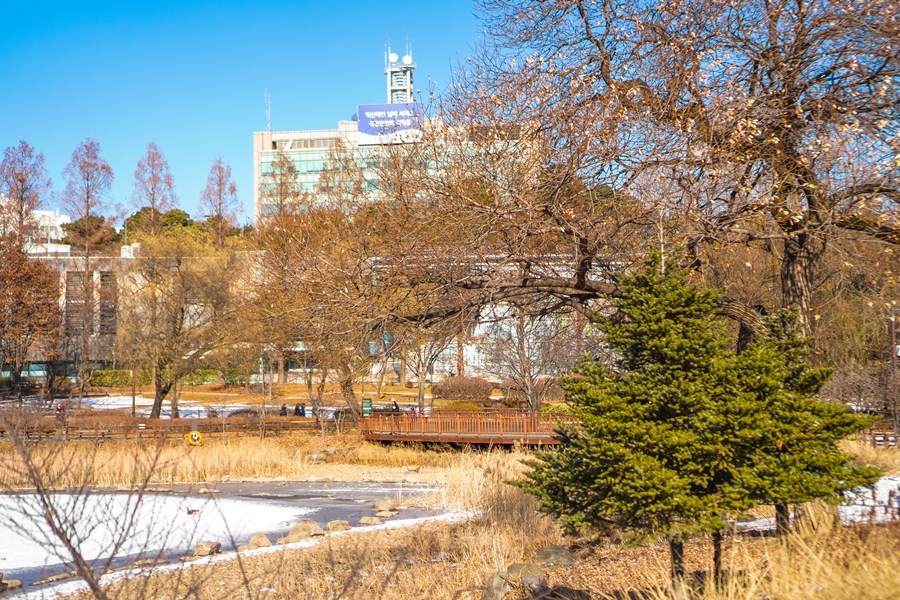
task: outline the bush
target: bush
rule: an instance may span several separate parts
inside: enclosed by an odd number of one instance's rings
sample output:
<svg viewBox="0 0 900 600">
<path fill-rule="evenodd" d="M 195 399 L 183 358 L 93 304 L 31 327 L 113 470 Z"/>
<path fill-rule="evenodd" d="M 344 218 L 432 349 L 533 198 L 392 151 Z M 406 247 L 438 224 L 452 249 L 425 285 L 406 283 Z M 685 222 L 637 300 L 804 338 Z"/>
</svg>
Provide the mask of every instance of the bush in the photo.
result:
<svg viewBox="0 0 900 600">
<path fill-rule="evenodd" d="M 214 369 L 198 369 L 184 376 L 183 382 L 188 385 L 201 385 L 215 383 L 217 379 L 217 371 Z"/>
<path fill-rule="evenodd" d="M 123 370 L 104 369 L 92 371 L 90 381 L 90 385 L 94 387 L 130 387 L 132 382 L 131 379 L 131 372 L 128 370 Z"/>
<path fill-rule="evenodd" d="M 92 372 L 90 381 L 90 385 L 94 387 L 131 387 L 131 371 L 128 370 L 100 369 Z M 142 370 L 137 372 L 137 385 L 150 385 L 152 378 L 152 372 L 149 370 Z"/>
<path fill-rule="evenodd" d="M 481 378 L 460 376 L 455 376 L 444 379 L 432 385 L 432 393 L 437 398 L 471 401 L 484 401 L 488 400 L 493 389 L 492 384 L 486 380 Z"/>
<path fill-rule="evenodd" d="M 567 404 L 546 404 L 541 407 L 541 411 L 540 411 L 542 415 L 553 414 L 575 414 L 571 406 Z"/>
<path fill-rule="evenodd" d="M 231 385 L 242 385 L 246 383 L 246 378 L 245 373 L 238 369 L 229 367 L 225 369 L 224 376 L 226 384 Z"/>
<path fill-rule="evenodd" d="M 445 412 L 483 412 L 483 407 L 475 403 L 462 401 L 454 401 L 440 408 L 440 411 Z"/>
</svg>

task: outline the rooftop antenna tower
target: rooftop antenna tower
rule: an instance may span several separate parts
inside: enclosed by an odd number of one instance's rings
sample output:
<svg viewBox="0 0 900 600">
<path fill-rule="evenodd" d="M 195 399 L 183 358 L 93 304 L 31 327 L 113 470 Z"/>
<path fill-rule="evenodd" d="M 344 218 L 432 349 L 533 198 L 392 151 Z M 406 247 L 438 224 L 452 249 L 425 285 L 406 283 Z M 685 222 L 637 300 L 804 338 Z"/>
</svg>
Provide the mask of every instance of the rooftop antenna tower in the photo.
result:
<svg viewBox="0 0 900 600">
<path fill-rule="evenodd" d="M 395 53 L 391 52 L 389 40 L 385 60 L 385 71 L 387 82 L 387 103 L 409 103 L 414 101 L 413 72 L 417 66 L 413 60 L 411 52 L 411 46 L 407 40 L 406 54 L 401 58 Z"/>
<path fill-rule="evenodd" d="M 267 132 L 271 132 L 271 99 L 267 92 L 267 87 L 264 92 L 266 105 L 266 114 L 267 128 Z"/>
</svg>

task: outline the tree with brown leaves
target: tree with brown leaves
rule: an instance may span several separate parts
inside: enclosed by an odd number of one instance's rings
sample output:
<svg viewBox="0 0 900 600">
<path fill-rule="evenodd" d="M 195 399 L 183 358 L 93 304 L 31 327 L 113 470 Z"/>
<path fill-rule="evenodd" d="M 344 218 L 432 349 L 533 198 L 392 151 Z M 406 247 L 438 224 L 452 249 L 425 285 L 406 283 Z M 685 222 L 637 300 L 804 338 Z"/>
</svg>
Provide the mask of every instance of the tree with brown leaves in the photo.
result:
<svg viewBox="0 0 900 600">
<path fill-rule="evenodd" d="M 51 181 L 44 166 L 45 160 L 42 153 L 36 153 L 34 148 L 22 139 L 18 145 L 8 147 L 4 150 L 3 159 L 0 163 L 0 236 L 11 236 L 21 244 L 34 236 L 33 212 L 45 202 L 51 186 Z"/>
<path fill-rule="evenodd" d="M 200 208 L 205 213 L 206 223 L 206 229 L 211 233 L 214 245 L 220 249 L 224 247 L 226 238 L 237 228 L 237 211 L 240 207 L 237 191 L 237 186 L 231 176 L 231 166 L 219 156 L 214 160 L 208 175 L 206 186 L 200 193 Z"/>
<path fill-rule="evenodd" d="M 59 351 L 61 316 L 59 301 L 59 277 L 56 271 L 37 260 L 29 258 L 21 247 L 15 235 L 0 236 L 0 366 L 10 369 L 10 381 L 13 392 L 20 395 L 22 390 L 22 370 L 30 361 L 54 356 Z"/>
<path fill-rule="evenodd" d="M 149 211 L 146 217 L 138 221 L 149 235 L 158 235 L 164 226 L 164 213 L 177 205 L 178 199 L 175 192 L 174 178 L 171 173 L 166 159 L 154 142 L 150 142 L 147 147 L 146 153 L 139 161 L 134 175 L 135 179 L 132 197 L 132 202 L 135 208 L 140 209 L 147 207 Z"/>
</svg>

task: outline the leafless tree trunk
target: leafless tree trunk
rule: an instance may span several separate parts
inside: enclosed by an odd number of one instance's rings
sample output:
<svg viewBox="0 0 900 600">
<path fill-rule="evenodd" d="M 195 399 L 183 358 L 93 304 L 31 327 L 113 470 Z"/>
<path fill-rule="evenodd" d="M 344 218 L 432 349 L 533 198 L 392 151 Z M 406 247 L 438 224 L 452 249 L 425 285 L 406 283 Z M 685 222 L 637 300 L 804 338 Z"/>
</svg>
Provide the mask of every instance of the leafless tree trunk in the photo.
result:
<svg viewBox="0 0 900 600">
<path fill-rule="evenodd" d="M 79 397 L 79 405 L 89 383 L 91 362 L 93 358 L 93 342 L 95 330 L 94 272 L 92 260 L 93 250 L 105 233 L 105 220 L 101 213 L 105 206 L 105 201 L 114 180 L 113 170 L 101 155 L 100 143 L 90 137 L 77 146 L 68 165 L 64 168 L 63 175 L 67 182 L 62 201 L 76 223 L 81 222 L 81 227 L 68 229 L 68 238 L 79 247 L 82 254 L 81 280 L 74 283 L 82 288 L 78 291 L 82 298 L 78 326 L 71 329 L 76 347 Z"/>
</svg>

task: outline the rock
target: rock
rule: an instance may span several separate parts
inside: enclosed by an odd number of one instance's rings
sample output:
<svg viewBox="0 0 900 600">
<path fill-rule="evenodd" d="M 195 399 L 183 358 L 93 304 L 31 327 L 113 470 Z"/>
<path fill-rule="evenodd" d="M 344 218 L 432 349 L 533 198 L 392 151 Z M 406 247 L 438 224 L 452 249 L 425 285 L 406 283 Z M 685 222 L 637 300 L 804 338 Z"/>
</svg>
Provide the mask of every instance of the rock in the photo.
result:
<svg viewBox="0 0 900 600">
<path fill-rule="evenodd" d="M 198 491 L 199 494 L 212 494 L 213 492 L 214 491 L 208 488 L 204 487 Z"/>
<path fill-rule="evenodd" d="M 5 585 L 7 590 L 13 590 L 22 589 L 23 585 L 21 580 L 13 579 L 9 579 L 7 580 L 3 580 L 1 584 Z"/>
<path fill-rule="evenodd" d="M 543 566 L 571 566 L 574 562 L 574 555 L 568 548 L 560 547 L 550 547 L 548 548 L 542 548 L 538 550 L 535 556 L 535 562 Z"/>
<path fill-rule="evenodd" d="M 270 547 L 272 544 L 265 534 L 261 533 L 255 533 L 250 539 L 247 545 L 249 549 L 254 549 L 259 548 Z"/>
<path fill-rule="evenodd" d="M 38 581 L 33 582 L 31 585 L 36 586 L 48 584 L 57 582 L 69 579 L 75 576 L 70 573 L 62 573 L 60 574 L 54 575 Z"/>
<path fill-rule="evenodd" d="M 359 519 L 359 525 L 377 525 L 381 523 L 380 519 L 377 517 L 369 516 L 365 516 Z"/>
<path fill-rule="evenodd" d="M 326 528 L 325 528 L 327 532 L 336 532 L 350 530 L 351 527 L 348 521 L 344 520 L 334 520 L 326 523 Z"/>
<path fill-rule="evenodd" d="M 209 541 L 200 541 L 196 547 L 193 556 L 196 557 L 204 557 L 219 554 L 221 550 L 221 543 Z"/>
<path fill-rule="evenodd" d="M 306 457 L 307 464 L 323 464 L 326 462 L 326 458 L 325 454 L 319 453 L 314 453 L 316 454 L 311 454 Z"/>
<path fill-rule="evenodd" d="M 402 470 L 405 472 L 415 473 L 419 473 L 421 468 L 420 466 L 403 466 Z"/>
<path fill-rule="evenodd" d="M 0 581 L 0 595 L 8 589 L 8 583 L 6 582 Z"/>
<path fill-rule="evenodd" d="M 376 517 L 387 518 L 394 517 L 397 513 L 397 511 L 380 511 L 376 513 Z"/>
<path fill-rule="evenodd" d="M 521 579 L 522 576 L 527 575 L 536 575 L 540 576 L 542 572 L 540 567 L 538 565 L 531 563 L 515 563 L 508 566 L 507 573 L 510 577 L 516 580 Z"/>
<path fill-rule="evenodd" d="M 545 589 L 531 596 L 528 600 L 592 600 L 591 596 L 587 591 L 561 586 L 554 586 L 553 588 Z"/>
<path fill-rule="evenodd" d="M 302 519 L 295 524 L 288 534 L 288 535 L 278 540 L 279 544 L 293 543 L 307 539 L 311 537 L 324 535 L 325 531 L 312 519 Z"/>
<path fill-rule="evenodd" d="M 136 561 L 130 566 L 136 568 L 149 567 L 156 566 L 168 563 L 168 560 L 161 558 L 149 558 Z"/>
<path fill-rule="evenodd" d="M 486 587 L 481 597 L 481 600 L 503 600 L 504 596 L 511 590 L 511 585 L 507 573 L 494 572 L 489 578 L 487 582 Z"/>
<path fill-rule="evenodd" d="M 547 582 L 541 575 L 531 574 L 525 574 L 521 576 L 520 585 L 523 591 L 530 594 L 537 594 L 542 592 L 547 589 Z"/>
<path fill-rule="evenodd" d="M 390 511 L 397 512 L 398 508 L 397 504 L 391 500 L 376 500 L 374 503 L 374 507 L 376 511 Z"/>
</svg>

